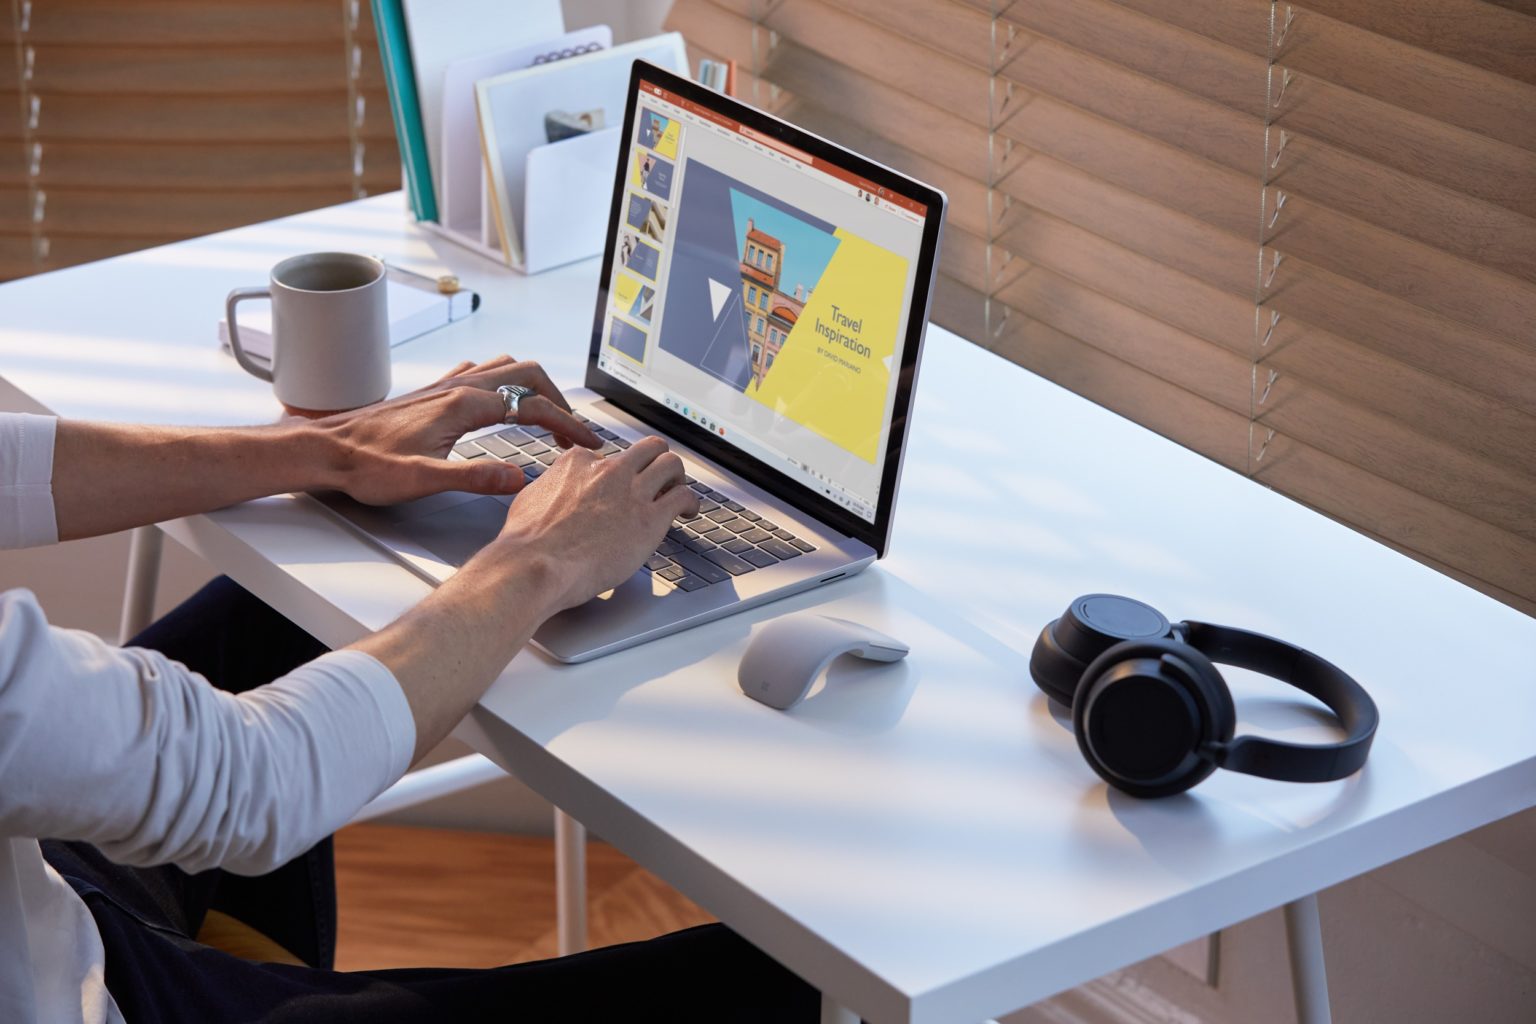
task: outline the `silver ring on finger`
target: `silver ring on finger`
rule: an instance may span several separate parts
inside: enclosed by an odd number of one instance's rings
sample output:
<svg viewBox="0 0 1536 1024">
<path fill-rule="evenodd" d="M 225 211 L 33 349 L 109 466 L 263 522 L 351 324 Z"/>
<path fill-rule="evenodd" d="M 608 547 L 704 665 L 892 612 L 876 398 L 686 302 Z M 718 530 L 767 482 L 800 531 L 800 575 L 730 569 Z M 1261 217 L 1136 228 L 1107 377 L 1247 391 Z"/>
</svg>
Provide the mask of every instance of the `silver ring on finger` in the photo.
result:
<svg viewBox="0 0 1536 1024">
<path fill-rule="evenodd" d="M 518 385 L 502 385 L 497 388 L 497 394 L 502 398 L 505 409 L 504 420 L 511 422 L 518 422 L 520 401 L 536 393 L 535 389 Z"/>
</svg>

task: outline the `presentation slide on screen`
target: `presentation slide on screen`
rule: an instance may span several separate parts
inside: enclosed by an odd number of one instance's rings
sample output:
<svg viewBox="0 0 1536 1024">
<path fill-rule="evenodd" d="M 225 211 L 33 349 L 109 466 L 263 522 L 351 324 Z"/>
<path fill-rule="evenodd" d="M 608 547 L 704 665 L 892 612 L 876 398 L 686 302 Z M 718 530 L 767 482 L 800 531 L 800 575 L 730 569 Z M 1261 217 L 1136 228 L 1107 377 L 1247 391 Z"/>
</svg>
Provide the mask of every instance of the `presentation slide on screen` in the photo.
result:
<svg viewBox="0 0 1536 1024">
<path fill-rule="evenodd" d="M 678 204 L 685 213 L 675 226 L 671 268 L 664 286 L 666 311 L 657 339 L 659 348 L 872 465 L 877 459 L 909 270 L 907 259 L 695 160 L 689 161 Z M 645 234 L 645 224 L 632 206 L 629 226 Z M 653 203 L 644 209 L 649 221 Z"/>
</svg>

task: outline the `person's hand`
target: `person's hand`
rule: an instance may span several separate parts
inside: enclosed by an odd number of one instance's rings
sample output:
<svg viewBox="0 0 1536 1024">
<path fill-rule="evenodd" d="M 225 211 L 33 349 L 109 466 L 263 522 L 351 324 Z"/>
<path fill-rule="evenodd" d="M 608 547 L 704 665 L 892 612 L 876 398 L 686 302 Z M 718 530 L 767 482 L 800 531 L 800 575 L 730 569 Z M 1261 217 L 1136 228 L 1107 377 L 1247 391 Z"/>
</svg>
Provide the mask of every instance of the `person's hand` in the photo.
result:
<svg viewBox="0 0 1536 1024">
<path fill-rule="evenodd" d="M 605 459 L 580 448 L 565 453 L 513 503 L 499 539 L 475 558 L 519 557 L 533 551 L 554 566 L 554 594 L 547 595 L 556 611 L 573 607 L 627 580 L 654 551 L 674 518 L 698 514 L 699 498 L 684 482 L 684 463 L 660 437 L 650 436 Z"/>
<path fill-rule="evenodd" d="M 463 361 L 437 381 L 417 393 L 431 392 L 460 387 L 475 387 L 493 392 L 502 385 L 517 385 L 533 388 L 537 394 L 525 397 L 519 404 L 518 423 L 542 426 L 552 432 L 558 445 L 564 449 L 576 444 L 595 449 L 601 447 L 602 440 L 572 415 L 571 407 L 540 365 L 533 361 L 518 361 L 504 354 L 478 364 Z"/>
<path fill-rule="evenodd" d="M 524 481 L 520 468 L 495 460 L 447 461 L 447 454 L 464 433 L 504 421 L 505 405 L 494 389 L 503 384 L 520 384 L 537 390 L 519 403 L 519 422 L 544 426 L 564 441 L 599 448 L 603 441 L 573 416 L 570 408 L 539 365 L 502 356 L 483 364 L 461 364 L 432 385 L 398 398 L 314 421 L 328 440 L 329 464 L 322 476 L 328 486 L 367 504 L 392 504 L 451 489 L 499 495 L 519 491 Z"/>
</svg>

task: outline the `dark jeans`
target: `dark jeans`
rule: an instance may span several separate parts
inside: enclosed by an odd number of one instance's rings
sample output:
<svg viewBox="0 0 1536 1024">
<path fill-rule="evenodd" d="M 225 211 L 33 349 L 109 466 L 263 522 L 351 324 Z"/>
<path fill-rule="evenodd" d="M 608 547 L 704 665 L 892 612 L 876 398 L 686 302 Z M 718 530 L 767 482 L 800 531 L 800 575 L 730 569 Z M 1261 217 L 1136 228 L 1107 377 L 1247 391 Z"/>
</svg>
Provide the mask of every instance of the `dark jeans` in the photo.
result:
<svg viewBox="0 0 1536 1024">
<path fill-rule="evenodd" d="M 767 1022 L 815 1020 L 820 1002 L 815 991 L 720 924 L 558 959 L 491 969 L 414 969 L 342 973 L 333 971 L 336 910 L 331 840 L 327 838 L 301 857 L 261 878 L 245 878 L 214 870 L 191 876 L 172 866 L 142 869 L 113 864 L 87 843 L 45 841 L 44 856 L 82 896 L 96 921 L 106 949 L 106 986 L 130 1022 L 271 1022 L 579 1021 L 634 1020 Z M 134 645 L 154 648 L 200 672 L 221 688 L 237 693 L 261 685 L 324 652 L 325 647 L 228 579 L 221 577 L 134 639 Z M 247 962 L 193 941 L 208 909 L 221 910 L 261 931 L 312 966 L 302 967 Z"/>
</svg>

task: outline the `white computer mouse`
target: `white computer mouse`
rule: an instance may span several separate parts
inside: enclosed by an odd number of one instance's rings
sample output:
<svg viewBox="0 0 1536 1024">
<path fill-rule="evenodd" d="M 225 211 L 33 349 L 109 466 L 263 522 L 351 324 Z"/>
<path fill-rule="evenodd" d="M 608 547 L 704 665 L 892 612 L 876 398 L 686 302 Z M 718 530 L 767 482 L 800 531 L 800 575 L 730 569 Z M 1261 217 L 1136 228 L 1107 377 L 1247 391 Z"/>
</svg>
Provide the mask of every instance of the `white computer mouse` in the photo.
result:
<svg viewBox="0 0 1536 1024">
<path fill-rule="evenodd" d="M 893 662 L 904 658 L 911 650 L 908 646 L 870 627 L 839 618 L 808 612 L 782 617 L 769 622 L 756 631 L 742 657 L 738 671 L 738 683 L 745 694 L 771 707 L 786 711 L 805 698 L 815 682 L 834 659 L 844 654 L 852 654 L 871 661 Z"/>
</svg>

